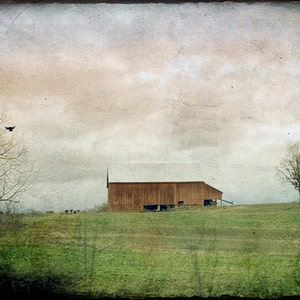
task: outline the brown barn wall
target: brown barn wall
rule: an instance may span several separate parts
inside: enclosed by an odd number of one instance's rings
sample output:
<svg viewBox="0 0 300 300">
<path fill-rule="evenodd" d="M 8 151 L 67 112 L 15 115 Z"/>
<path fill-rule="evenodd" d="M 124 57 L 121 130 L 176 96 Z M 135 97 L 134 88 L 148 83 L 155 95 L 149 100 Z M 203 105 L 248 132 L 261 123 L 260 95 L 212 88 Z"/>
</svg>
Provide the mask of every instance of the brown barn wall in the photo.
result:
<svg viewBox="0 0 300 300">
<path fill-rule="evenodd" d="M 219 191 L 208 185 L 203 182 L 164 182 L 162 183 L 109 183 L 108 190 L 108 208 L 110 212 L 125 211 L 141 211 L 144 205 L 178 205 L 178 201 L 183 201 L 185 205 L 204 205 L 204 199 L 222 199 L 222 192 Z"/>
<path fill-rule="evenodd" d="M 204 191 L 205 195 L 205 199 L 222 199 L 222 196 L 221 192 L 208 185 L 205 184 Z M 221 197 L 220 195 L 221 193 Z"/>
</svg>

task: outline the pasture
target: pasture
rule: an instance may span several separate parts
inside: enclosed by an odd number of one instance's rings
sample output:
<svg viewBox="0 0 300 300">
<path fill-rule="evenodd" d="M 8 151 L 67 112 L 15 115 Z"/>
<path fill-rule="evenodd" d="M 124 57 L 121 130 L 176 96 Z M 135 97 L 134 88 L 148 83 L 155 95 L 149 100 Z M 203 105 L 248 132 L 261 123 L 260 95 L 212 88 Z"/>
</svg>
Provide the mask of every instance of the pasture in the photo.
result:
<svg viewBox="0 0 300 300">
<path fill-rule="evenodd" d="M 265 298 L 291 297 L 300 296 L 300 203 L 287 203 L 229 206 L 219 207 L 181 207 L 162 212 L 120 213 L 96 212 L 82 212 L 75 214 L 38 214 L 0 215 L 0 287 L 3 293 L 18 292 L 28 294 L 62 295 L 70 297 L 95 298 L 186 298 L 195 297 L 208 298 L 224 296 L 232 297 Z"/>
</svg>

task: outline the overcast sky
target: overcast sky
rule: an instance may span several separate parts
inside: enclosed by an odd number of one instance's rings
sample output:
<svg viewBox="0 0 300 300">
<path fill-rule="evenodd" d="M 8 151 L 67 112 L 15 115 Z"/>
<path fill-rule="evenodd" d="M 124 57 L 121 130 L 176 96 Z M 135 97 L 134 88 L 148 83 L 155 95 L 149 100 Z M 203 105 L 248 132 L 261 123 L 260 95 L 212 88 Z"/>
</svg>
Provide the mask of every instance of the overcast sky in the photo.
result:
<svg viewBox="0 0 300 300">
<path fill-rule="evenodd" d="M 91 209 L 107 201 L 106 169 L 111 163 L 153 163 L 196 164 L 201 166 L 201 180 L 222 191 L 224 199 L 239 204 L 296 201 L 298 195 L 292 186 L 284 185 L 276 178 L 275 167 L 284 156 L 288 144 L 300 140 L 300 7 L 293 3 L 202 3 L 174 4 L 46 4 L 0 5 L 0 103 L 7 116 L 7 121 L 16 128 L 13 134 L 23 136 L 27 145 L 30 159 L 34 159 L 40 170 L 34 187 L 25 197 L 21 208 L 40 210 Z"/>
</svg>

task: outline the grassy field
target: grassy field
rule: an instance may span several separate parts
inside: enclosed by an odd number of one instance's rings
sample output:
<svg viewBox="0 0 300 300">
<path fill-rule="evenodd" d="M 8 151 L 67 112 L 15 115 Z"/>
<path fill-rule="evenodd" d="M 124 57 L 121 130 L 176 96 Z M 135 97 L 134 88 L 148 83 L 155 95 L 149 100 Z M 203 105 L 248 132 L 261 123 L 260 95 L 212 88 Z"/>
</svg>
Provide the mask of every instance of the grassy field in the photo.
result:
<svg viewBox="0 0 300 300">
<path fill-rule="evenodd" d="M 0 287 L 4 292 L 19 291 L 26 293 L 47 293 L 94 298 L 110 297 L 127 298 L 217 297 L 222 296 L 271 298 L 300 296 L 300 203 L 295 203 L 213 207 L 182 207 L 163 212 L 122 213 L 94 212 L 82 212 L 75 214 L 46 214 L 1 216 L 0 247 Z"/>
</svg>

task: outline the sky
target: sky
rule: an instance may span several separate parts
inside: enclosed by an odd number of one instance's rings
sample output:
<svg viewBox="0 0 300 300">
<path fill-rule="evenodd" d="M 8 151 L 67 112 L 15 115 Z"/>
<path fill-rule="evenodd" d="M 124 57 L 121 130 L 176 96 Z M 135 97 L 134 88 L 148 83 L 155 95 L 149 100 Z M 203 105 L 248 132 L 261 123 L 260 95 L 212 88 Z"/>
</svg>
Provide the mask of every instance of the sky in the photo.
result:
<svg viewBox="0 0 300 300">
<path fill-rule="evenodd" d="M 224 199 L 238 205 L 296 201 L 298 196 L 293 187 L 278 180 L 275 169 L 284 156 L 288 144 L 300 141 L 300 6 L 297 2 L 283 3 L 188 2 L 175 4 L 156 3 L 134 4 L 92 3 L 82 4 L 43 3 L 0 4 L 0 109 L 5 112 L 9 125 L 16 125 L 15 131 L 6 133 L 23 137 L 28 150 L 28 159 L 37 165 L 37 177 L 31 190 L 24 194 L 20 208 L 24 210 L 53 211 L 61 212 L 67 209 L 89 210 L 107 202 L 106 173 L 110 165 L 139 163 L 148 164 L 189 164 L 201 168 L 200 180 L 222 191 Z"/>
</svg>

